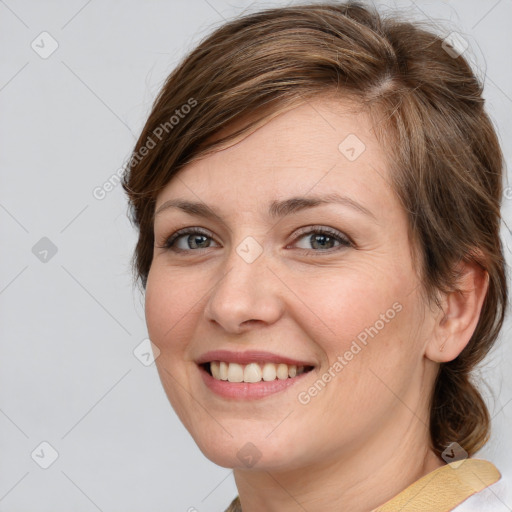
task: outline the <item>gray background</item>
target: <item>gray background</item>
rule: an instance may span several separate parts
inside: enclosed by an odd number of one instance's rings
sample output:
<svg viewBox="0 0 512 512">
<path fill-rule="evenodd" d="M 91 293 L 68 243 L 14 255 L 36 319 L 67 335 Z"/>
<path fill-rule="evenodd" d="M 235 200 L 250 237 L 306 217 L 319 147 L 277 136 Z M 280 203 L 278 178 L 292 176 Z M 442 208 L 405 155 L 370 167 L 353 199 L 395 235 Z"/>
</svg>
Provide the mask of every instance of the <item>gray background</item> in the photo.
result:
<svg viewBox="0 0 512 512">
<path fill-rule="evenodd" d="M 236 492 L 231 470 L 215 466 L 202 455 L 169 406 L 153 364 L 146 367 L 132 352 L 146 337 L 142 298 L 133 287 L 129 263 L 136 236 L 126 217 L 126 202 L 119 184 L 100 201 L 93 195 L 125 162 L 160 87 L 181 56 L 214 27 L 243 10 L 286 4 L 282 2 L 237 2 L 224 0 L 152 1 L 46 1 L 0 0 L 0 166 L 1 170 L 0 209 L 2 240 L 0 275 L 0 512 L 126 511 L 223 511 Z M 454 29 L 463 34 L 472 47 L 468 53 L 485 82 L 487 108 L 498 129 L 507 161 L 511 162 L 512 139 L 511 0 L 474 1 L 426 2 L 398 1 L 381 4 L 399 7 L 416 18 L 433 20 L 442 36 Z M 478 456 L 490 459 L 505 473 L 512 474 L 512 356 L 508 320 L 499 343 L 480 372 L 490 385 L 485 391 L 493 419 L 493 439 Z M 59 454 L 48 470 L 39 466 L 51 462 L 51 449 L 40 443 L 48 442 Z M 504 218 L 511 225 L 511 199 L 504 200 Z M 503 226 L 503 242 L 512 249 L 511 233 Z M 59 48 L 45 59 L 39 55 L 50 50 L 54 39 Z"/>
</svg>

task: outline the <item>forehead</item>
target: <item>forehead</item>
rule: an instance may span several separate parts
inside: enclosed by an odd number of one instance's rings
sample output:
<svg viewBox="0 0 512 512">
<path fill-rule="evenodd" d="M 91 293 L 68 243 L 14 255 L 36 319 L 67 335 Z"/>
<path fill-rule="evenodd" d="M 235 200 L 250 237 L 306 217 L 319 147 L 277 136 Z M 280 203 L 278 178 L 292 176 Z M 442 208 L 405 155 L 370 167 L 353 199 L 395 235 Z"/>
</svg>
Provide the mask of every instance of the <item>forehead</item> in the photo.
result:
<svg viewBox="0 0 512 512">
<path fill-rule="evenodd" d="M 167 185 L 157 198 L 157 207 L 170 198 L 179 197 L 218 203 L 219 199 L 234 201 L 243 199 L 248 208 L 254 208 L 271 196 L 275 199 L 295 195 L 316 194 L 336 192 L 357 197 L 372 204 L 376 213 L 383 212 L 396 202 L 390 184 L 386 154 L 375 137 L 370 119 L 354 102 L 337 98 L 317 97 L 275 116 L 263 125 L 226 148 L 185 166 Z M 237 129 L 239 125 L 231 125 L 218 135 L 224 135 Z"/>
</svg>

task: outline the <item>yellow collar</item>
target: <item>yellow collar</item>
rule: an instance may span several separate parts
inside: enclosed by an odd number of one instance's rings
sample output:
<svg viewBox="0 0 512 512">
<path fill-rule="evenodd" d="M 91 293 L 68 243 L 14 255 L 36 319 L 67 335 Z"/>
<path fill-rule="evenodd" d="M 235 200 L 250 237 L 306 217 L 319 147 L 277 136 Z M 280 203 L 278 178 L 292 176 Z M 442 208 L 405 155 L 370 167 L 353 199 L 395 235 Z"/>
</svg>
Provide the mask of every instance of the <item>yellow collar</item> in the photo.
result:
<svg viewBox="0 0 512 512">
<path fill-rule="evenodd" d="M 466 460 L 449 463 L 429 473 L 412 484 L 383 505 L 371 512 L 448 512 L 471 496 L 499 480 L 502 476 L 497 469 L 491 462 L 479 459 L 464 459 Z M 227 512 L 242 512 L 238 496 L 225 511 Z"/>
<path fill-rule="evenodd" d="M 397 512 L 401 511 L 414 512 L 446 512 L 450 511 L 469 497 L 499 480 L 501 475 L 497 469 L 491 462 L 479 459 L 464 459 L 466 460 L 449 463 L 429 473 L 412 484 L 390 500 L 371 512 Z"/>
</svg>

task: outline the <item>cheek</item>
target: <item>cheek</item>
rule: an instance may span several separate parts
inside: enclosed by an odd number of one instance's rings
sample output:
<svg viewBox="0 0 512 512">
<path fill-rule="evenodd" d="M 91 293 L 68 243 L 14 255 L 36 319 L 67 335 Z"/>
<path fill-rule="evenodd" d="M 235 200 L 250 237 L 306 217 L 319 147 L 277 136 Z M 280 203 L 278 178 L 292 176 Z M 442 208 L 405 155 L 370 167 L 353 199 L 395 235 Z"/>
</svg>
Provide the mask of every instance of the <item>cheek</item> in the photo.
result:
<svg viewBox="0 0 512 512">
<path fill-rule="evenodd" d="M 149 338 L 161 348 L 162 339 L 165 327 L 164 323 L 167 323 L 169 312 L 167 305 L 169 298 L 165 288 L 153 278 L 150 271 L 146 287 L 145 296 L 145 315 Z"/>
<path fill-rule="evenodd" d="M 330 340 L 331 348 L 343 349 L 347 342 L 358 337 L 363 341 L 368 330 L 375 335 L 379 333 L 390 332 L 390 324 L 397 324 L 396 320 L 400 314 L 399 310 L 403 308 L 402 299 L 395 281 L 383 273 L 371 272 L 358 272 L 354 269 L 344 269 L 337 272 L 329 272 L 324 278 L 317 276 L 314 281 L 301 286 L 297 294 L 317 318 L 316 323 L 325 334 L 325 338 Z"/>
<path fill-rule="evenodd" d="M 146 322 L 150 339 L 159 347 L 162 352 L 179 350 L 181 346 L 178 340 L 186 340 L 186 328 L 191 322 L 187 322 L 187 318 L 194 314 L 194 305 L 198 304 L 200 296 L 196 297 L 193 284 L 183 282 L 183 278 L 171 272 L 163 271 L 158 268 L 152 268 L 148 276 L 145 297 L 145 312 Z"/>
<path fill-rule="evenodd" d="M 160 355 L 156 358 L 155 363 L 164 389 L 172 407 L 185 425 L 191 425 L 190 415 L 194 408 L 189 401 L 189 393 L 182 391 L 188 387 L 188 377 L 189 365 L 182 364 L 185 358 L 184 354 L 188 341 L 193 334 L 189 331 L 193 322 L 186 320 L 193 314 L 192 307 L 196 301 L 188 293 L 182 293 L 184 289 L 179 279 L 169 276 L 169 272 L 153 267 L 148 276 L 145 297 L 145 315 L 149 338 L 160 349 Z"/>
<path fill-rule="evenodd" d="M 370 270 L 355 267 L 334 273 L 328 273 L 322 278 L 318 275 L 314 282 L 303 282 L 298 294 L 310 307 L 307 316 L 302 316 L 302 328 L 320 347 L 323 353 L 324 364 L 319 376 L 336 383 L 328 386 L 331 391 L 325 394 L 326 399 L 330 393 L 341 393 L 347 400 L 346 405 L 350 404 L 355 407 L 360 400 L 373 404 L 389 394 L 389 390 L 383 386 L 379 378 L 399 388 L 404 386 L 421 355 L 421 348 L 418 343 L 419 323 L 418 295 L 414 290 L 416 281 L 413 274 L 388 272 L 374 268 Z M 325 375 L 326 371 L 335 376 Z"/>
</svg>

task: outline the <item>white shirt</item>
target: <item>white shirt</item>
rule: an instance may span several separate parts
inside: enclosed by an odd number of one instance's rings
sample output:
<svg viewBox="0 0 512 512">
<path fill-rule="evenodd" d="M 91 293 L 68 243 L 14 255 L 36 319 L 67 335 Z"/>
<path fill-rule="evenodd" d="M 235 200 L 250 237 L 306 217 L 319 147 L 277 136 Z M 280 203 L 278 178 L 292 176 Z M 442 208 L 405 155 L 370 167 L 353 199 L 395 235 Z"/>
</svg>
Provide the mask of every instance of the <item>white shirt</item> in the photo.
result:
<svg viewBox="0 0 512 512">
<path fill-rule="evenodd" d="M 512 512 L 512 478 L 502 473 L 502 477 L 498 481 L 470 497 L 461 504 L 453 509 L 452 512 Z"/>
</svg>

